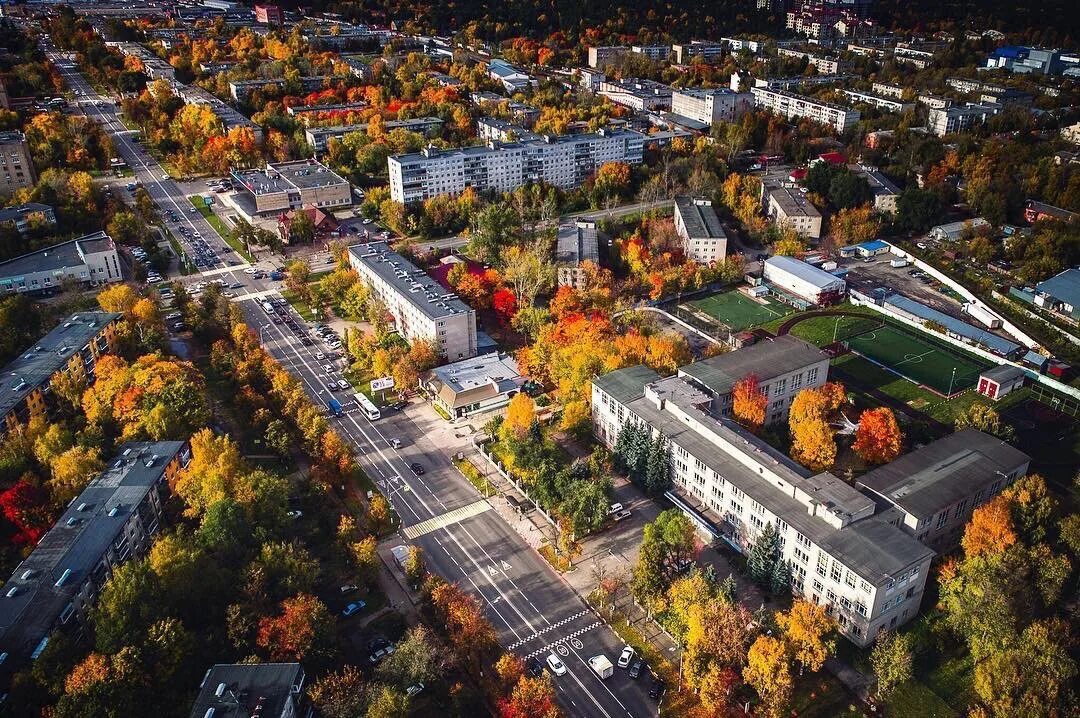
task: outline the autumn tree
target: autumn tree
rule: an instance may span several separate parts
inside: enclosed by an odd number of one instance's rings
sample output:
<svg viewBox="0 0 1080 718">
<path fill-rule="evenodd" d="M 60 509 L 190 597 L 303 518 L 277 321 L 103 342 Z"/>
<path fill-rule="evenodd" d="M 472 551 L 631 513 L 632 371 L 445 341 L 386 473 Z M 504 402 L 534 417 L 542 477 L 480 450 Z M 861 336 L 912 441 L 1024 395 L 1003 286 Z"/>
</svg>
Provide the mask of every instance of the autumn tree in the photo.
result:
<svg viewBox="0 0 1080 718">
<path fill-rule="evenodd" d="M 1002 421 L 998 412 L 991 407 L 978 403 L 973 403 L 966 409 L 960 412 L 954 420 L 954 427 L 957 432 L 970 428 L 993 435 L 1005 441 L 1012 441 L 1015 437 L 1015 431 L 1012 426 Z"/>
<path fill-rule="evenodd" d="M 274 661 L 303 661 L 307 664 L 321 664 L 326 662 L 334 651 L 334 621 L 324 604 L 317 598 L 309 594 L 300 594 L 281 601 L 279 615 L 261 618 L 259 622 L 256 643 Z"/>
<path fill-rule="evenodd" d="M 829 219 L 830 238 L 835 246 L 846 246 L 860 243 L 875 239 L 880 229 L 880 222 L 872 205 L 867 204 L 862 206 L 839 210 Z"/>
<path fill-rule="evenodd" d="M 913 674 L 913 663 L 912 636 L 908 633 L 897 633 L 885 631 L 878 635 L 870 655 L 870 659 L 875 680 L 875 693 L 877 697 L 884 700 L 898 687 L 909 681 Z"/>
<path fill-rule="evenodd" d="M 828 422 L 828 417 L 839 405 L 838 395 L 843 392 L 834 390 L 835 384 L 826 384 L 818 388 L 808 387 L 799 392 L 792 402 L 788 417 L 792 443 L 791 456 L 809 468 L 816 470 L 823 470 L 832 466 L 836 459 L 837 448 L 833 434 Z"/>
<path fill-rule="evenodd" d="M 760 714 L 769 718 L 783 718 L 787 713 L 792 694 L 793 680 L 786 647 L 781 639 L 763 635 L 758 637 L 749 649 L 746 666 L 743 670 L 743 678 L 757 693 L 761 701 Z"/>
<path fill-rule="evenodd" d="M 478 675 L 486 656 L 493 652 L 498 645 L 494 630 L 486 618 L 478 601 L 453 584 L 441 583 L 431 593 L 430 599 L 433 610 L 439 621 L 438 625 L 444 630 L 453 650 L 474 674 Z"/>
<path fill-rule="evenodd" d="M 312 683 L 308 691 L 308 696 L 312 703 L 325 718 L 356 718 L 362 715 L 367 701 L 367 684 L 361 672 L 354 666 L 346 665 L 341 670 L 324 675 Z"/>
<path fill-rule="evenodd" d="M 762 392 L 756 375 L 750 374 L 735 383 L 732 390 L 732 411 L 736 419 L 745 426 L 755 432 L 761 429 L 765 421 L 768 402 L 767 396 Z"/>
<path fill-rule="evenodd" d="M 545 672 L 538 677 L 522 675 L 514 686 L 509 696 L 499 701 L 497 715 L 501 718 L 559 718 L 562 714 L 555 700 L 555 690 L 549 673 Z"/>
<path fill-rule="evenodd" d="M 503 439 L 511 437 L 521 440 L 536 420 L 535 403 L 532 398 L 523 392 L 518 392 L 511 400 L 507 409 L 506 417 L 501 426 L 500 433 Z"/>
<path fill-rule="evenodd" d="M 753 619 L 748 610 L 738 603 L 718 598 L 702 603 L 694 603 L 688 608 L 685 653 L 683 658 L 686 680 L 691 689 L 704 691 L 711 672 L 718 670 L 729 670 L 740 671 L 745 663 L 748 649 L 753 639 L 752 627 Z"/>
<path fill-rule="evenodd" d="M 997 555 L 1002 553 L 1017 542 L 1018 538 L 1013 522 L 1010 501 L 1006 496 L 1000 495 L 975 509 L 971 519 L 965 528 L 962 540 L 962 546 L 966 557 L 973 557 L 985 554 Z"/>
<path fill-rule="evenodd" d="M 796 598 L 789 611 L 776 614 L 776 621 L 782 633 L 783 640 L 789 648 L 793 658 L 810 671 L 819 671 L 833 648 L 833 643 L 827 638 L 835 627 L 833 621 L 827 614 L 824 606 Z"/>
<path fill-rule="evenodd" d="M 902 434 L 893 412 L 887 406 L 866 410 L 861 414 L 852 449 L 867 462 L 880 464 L 889 462 L 898 457 L 902 449 Z"/>
</svg>

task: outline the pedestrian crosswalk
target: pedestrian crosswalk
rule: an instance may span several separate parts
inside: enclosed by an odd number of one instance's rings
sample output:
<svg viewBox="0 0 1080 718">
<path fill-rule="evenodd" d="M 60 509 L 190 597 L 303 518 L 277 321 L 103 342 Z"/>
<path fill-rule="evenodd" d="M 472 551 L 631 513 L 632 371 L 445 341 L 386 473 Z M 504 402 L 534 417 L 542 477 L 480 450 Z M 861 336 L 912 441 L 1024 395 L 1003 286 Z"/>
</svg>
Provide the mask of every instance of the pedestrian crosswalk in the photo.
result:
<svg viewBox="0 0 1080 718">
<path fill-rule="evenodd" d="M 481 500 L 448 512 L 403 529 L 402 533 L 407 539 L 412 540 L 418 537 L 457 523 L 469 518 L 480 514 L 490 509 L 488 502 Z"/>
<path fill-rule="evenodd" d="M 551 651 L 553 647 L 562 655 L 567 655 L 568 651 L 562 644 L 569 643 L 573 649 L 578 650 L 582 649 L 582 643 L 579 639 L 580 636 L 604 624 L 600 620 L 593 623 L 558 639 L 545 646 L 526 655 L 525 659 L 535 658 Z"/>
<path fill-rule="evenodd" d="M 544 634 L 561 627 L 591 612 L 590 610 L 586 609 L 570 616 L 542 629 L 533 634 L 522 639 L 508 646 L 508 650 L 513 650 L 530 641 L 535 639 Z"/>
</svg>

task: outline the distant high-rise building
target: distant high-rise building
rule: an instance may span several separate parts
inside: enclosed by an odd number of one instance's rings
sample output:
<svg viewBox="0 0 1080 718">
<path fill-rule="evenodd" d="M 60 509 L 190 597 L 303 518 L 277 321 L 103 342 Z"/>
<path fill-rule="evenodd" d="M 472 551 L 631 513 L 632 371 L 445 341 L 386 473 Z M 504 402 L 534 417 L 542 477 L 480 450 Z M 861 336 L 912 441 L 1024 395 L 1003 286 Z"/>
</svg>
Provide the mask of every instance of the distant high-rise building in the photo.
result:
<svg viewBox="0 0 1080 718">
<path fill-rule="evenodd" d="M 24 135 L 20 130 L 0 132 L 0 194 L 10 194 L 21 188 L 33 186 L 36 181 L 36 176 L 27 142 Z"/>
</svg>

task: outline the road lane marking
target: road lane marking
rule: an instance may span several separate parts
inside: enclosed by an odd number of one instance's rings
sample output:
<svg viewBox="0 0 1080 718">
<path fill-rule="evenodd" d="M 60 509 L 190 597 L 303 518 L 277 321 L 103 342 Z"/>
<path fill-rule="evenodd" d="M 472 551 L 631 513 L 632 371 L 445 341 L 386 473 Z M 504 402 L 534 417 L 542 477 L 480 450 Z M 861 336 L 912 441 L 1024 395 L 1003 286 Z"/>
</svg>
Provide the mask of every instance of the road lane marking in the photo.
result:
<svg viewBox="0 0 1080 718">
<path fill-rule="evenodd" d="M 491 508 L 487 501 L 480 500 L 457 509 L 439 515 L 403 529 L 401 533 L 409 540 L 413 540 L 423 535 L 454 524 L 487 511 Z"/>
<path fill-rule="evenodd" d="M 580 643 L 579 637 L 590 631 L 603 625 L 602 621 L 597 621 L 565 636 L 561 637 L 524 656 L 526 660 L 548 653 L 554 648 L 563 656 L 568 656 L 571 650 L 576 650 Z M 522 642 L 508 648 L 508 650 L 512 650 Z M 566 644 L 571 644 L 568 648 Z"/>
<path fill-rule="evenodd" d="M 524 638 L 516 643 L 507 646 L 507 650 L 513 650 L 530 641 L 534 640 L 547 633 L 563 626 L 582 617 L 591 613 L 591 611 L 587 609 L 572 615 L 544 628 L 530 636 Z"/>
</svg>

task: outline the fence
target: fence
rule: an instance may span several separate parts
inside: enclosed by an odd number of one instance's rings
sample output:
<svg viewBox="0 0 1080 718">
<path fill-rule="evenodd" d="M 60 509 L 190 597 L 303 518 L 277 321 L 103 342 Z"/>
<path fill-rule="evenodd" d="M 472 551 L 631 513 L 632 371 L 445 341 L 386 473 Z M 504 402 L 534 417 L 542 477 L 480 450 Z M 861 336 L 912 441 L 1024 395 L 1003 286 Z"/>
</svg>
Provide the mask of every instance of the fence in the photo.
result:
<svg viewBox="0 0 1080 718">
<path fill-rule="evenodd" d="M 1033 397 L 1040 402 L 1064 414 L 1071 416 L 1075 418 L 1080 417 L 1080 401 L 1061 396 L 1056 392 L 1036 384 L 1031 387 Z"/>
<path fill-rule="evenodd" d="M 491 455 L 488 447 L 490 443 L 490 439 L 488 440 L 475 443 L 479 449 L 481 454 L 500 475 L 514 486 L 533 506 L 558 533 L 560 528 L 557 523 L 539 504 L 536 500 L 532 498 L 525 487 L 512 476 L 509 472 L 505 470 L 497 459 Z"/>
</svg>

